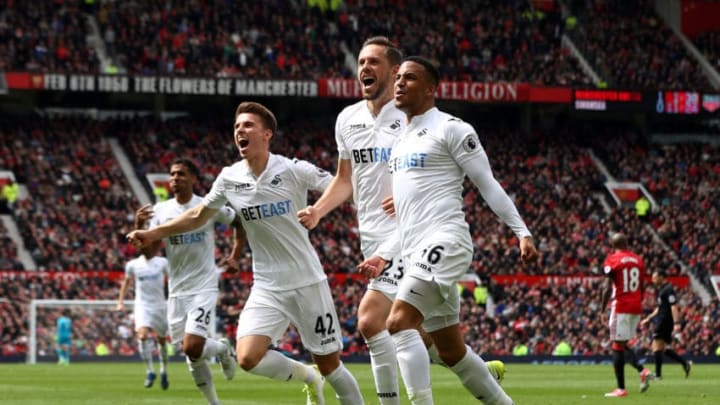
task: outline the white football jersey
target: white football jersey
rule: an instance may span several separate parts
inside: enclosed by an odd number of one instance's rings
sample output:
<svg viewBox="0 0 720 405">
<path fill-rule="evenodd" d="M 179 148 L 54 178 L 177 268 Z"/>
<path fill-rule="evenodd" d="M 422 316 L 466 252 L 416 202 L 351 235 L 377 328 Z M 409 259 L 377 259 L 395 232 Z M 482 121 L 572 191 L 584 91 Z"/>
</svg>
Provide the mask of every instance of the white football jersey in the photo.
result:
<svg viewBox="0 0 720 405">
<path fill-rule="evenodd" d="M 164 239 L 167 258 L 170 266 L 169 287 L 169 297 L 196 294 L 209 291 L 218 291 L 218 284 L 220 271 L 215 262 L 215 235 L 214 226 L 216 222 L 230 224 L 235 216 L 235 212 L 229 207 L 222 207 L 214 217 L 200 228 L 183 234 L 172 235 Z M 174 198 L 155 204 L 154 209 L 154 215 L 149 223 L 151 227 L 163 224 L 175 218 L 189 209 L 194 207 L 202 202 L 202 198 L 194 194 L 188 203 L 181 205 Z"/>
<path fill-rule="evenodd" d="M 494 177 L 484 150 L 472 126 L 453 116 L 433 108 L 423 114 L 412 118 L 405 131 L 393 148 L 390 169 L 393 174 L 393 196 L 400 231 L 400 243 L 403 257 L 422 245 L 423 241 L 433 233 L 443 231 L 457 236 L 457 241 L 472 249 L 472 242 L 462 206 L 463 202 L 462 196 L 463 182 L 466 174 L 478 188 L 481 194 L 490 207 L 505 223 L 509 225 L 519 238 L 530 235 L 515 206 Z"/>
<path fill-rule="evenodd" d="M 308 231 L 297 219 L 297 211 L 307 206 L 307 190 L 325 191 L 333 177 L 327 172 L 303 160 L 292 160 L 278 155 L 270 154 L 266 169 L 256 178 L 245 160 L 238 162 L 231 166 L 223 168 L 203 202 L 207 207 L 218 208 L 229 202 L 241 219 L 252 252 L 254 285 L 269 290 L 290 290 L 316 283 L 326 278 L 317 254 L 309 240 Z"/>
<path fill-rule="evenodd" d="M 142 255 L 127 262 L 125 268 L 126 277 L 134 277 L 135 291 L 135 307 L 141 306 L 145 308 L 164 308 L 166 304 L 164 292 L 165 276 L 169 274 L 169 266 L 167 258 L 156 256 L 149 259 Z"/>
<path fill-rule="evenodd" d="M 382 208 L 381 201 L 392 194 L 392 178 L 387 166 L 391 155 L 392 147 L 405 128 L 406 116 L 389 101 L 375 118 L 367 106 L 367 101 L 363 100 L 343 109 L 336 121 L 335 136 L 340 159 L 347 159 L 351 161 L 353 196 L 357 211 L 363 256 L 368 257 L 375 253 L 381 243 L 385 241 L 392 234 L 396 227 L 396 220 L 385 213 Z"/>
</svg>

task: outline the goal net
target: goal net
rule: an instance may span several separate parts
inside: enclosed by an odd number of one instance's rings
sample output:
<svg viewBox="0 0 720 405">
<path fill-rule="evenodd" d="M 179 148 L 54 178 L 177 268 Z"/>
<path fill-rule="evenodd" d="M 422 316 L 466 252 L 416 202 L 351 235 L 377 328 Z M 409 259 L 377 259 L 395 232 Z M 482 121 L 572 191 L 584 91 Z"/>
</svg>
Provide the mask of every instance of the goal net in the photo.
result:
<svg viewBox="0 0 720 405">
<path fill-rule="evenodd" d="M 98 360 L 105 357 L 118 356 L 134 357 L 136 353 L 136 345 L 134 341 L 134 326 L 132 316 L 133 300 L 125 300 L 125 311 L 116 311 L 117 300 L 74 300 L 52 299 L 35 299 L 29 303 L 29 337 L 27 357 L 27 364 L 34 364 L 40 361 L 56 361 L 56 322 L 66 308 L 70 308 L 72 321 L 71 360 Z"/>
</svg>

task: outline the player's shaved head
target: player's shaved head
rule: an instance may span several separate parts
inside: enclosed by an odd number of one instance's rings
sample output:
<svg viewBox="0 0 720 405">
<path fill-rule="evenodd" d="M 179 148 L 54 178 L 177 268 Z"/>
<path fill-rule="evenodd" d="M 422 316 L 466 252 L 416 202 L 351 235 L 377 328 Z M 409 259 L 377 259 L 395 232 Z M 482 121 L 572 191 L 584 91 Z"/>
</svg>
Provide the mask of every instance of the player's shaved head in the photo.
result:
<svg viewBox="0 0 720 405">
<path fill-rule="evenodd" d="M 628 240 L 626 236 L 622 233 L 618 232 L 613 234 L 610 237 L 610 243 L 613 248 L 618 249 L 626 249 L 628 246 Z"/>
</svg>

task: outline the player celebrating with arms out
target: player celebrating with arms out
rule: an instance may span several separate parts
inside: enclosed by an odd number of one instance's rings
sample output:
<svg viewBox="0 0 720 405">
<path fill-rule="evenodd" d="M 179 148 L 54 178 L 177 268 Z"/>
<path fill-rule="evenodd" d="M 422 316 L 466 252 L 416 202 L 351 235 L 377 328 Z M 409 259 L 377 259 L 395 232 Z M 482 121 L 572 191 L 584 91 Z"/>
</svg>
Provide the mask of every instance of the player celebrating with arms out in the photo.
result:
<svg viewBox="0 0 720 405">
<path fill-rule="evenodd" d="M 169 386 L 167 370 L 168 355 L 166 337 L 168 331 L 166 301 L 164 291 L 165 279 L 169 272 L 169 265 L 166 258 L 157 256 L 160 246 L 159 242 L 140 249 L 142 254 L 138 257 L 129 261 L 125 267 L 125 277 L 121 285 L 118 300 L 117 311 L 125 311 L 124 298 L 130 284 L 134 280 L 135 287 L 134 314 L 135 329 L 137 334 L 139 354 L 146 366 L 145 388 L 151 388 L 156 378 L 152 357 L 152 335 L 155 334 L 154 340 L 158 343 L 160 360 L 161 388 L 165 391 Z"/>
<path fill-rule="evenodd" d="M 273 113 L 263 105 L 253 102 L 242 102 L 235 111 L 234 140 L 243 160 L 223 169 L 209 192 L 198 205 L 168 223 L 146 231 L 135 231 L 127 237 L 141 245 L 177 232 L 188 232 L 204 224 L 229 202 L 239 214 L 253 255 L 253 283 L 250 295 L 239 318 L 237 330 L 237 361 L 244 370 L 279 381 L 305 382 L 307 404 L 324 405 L 323 388 L 324 378 L 331 384 L 341 405 L 361 405 L 363 401 L 357 382 L 340 360 L 342 345 L 340 326 L 328 282 L 318 257 L 309 239 L 308 232 L 294 216 L 299 208 L 306 205 L 308 190 L 323 191 L 333 179 L 328 173 L 305 161 L 293 160 L 269 153 L 269 143 L 277 129 L 277 121 Z M 296 326 L 304 346 L 310 351 L 319 371 L 267 348 L 286 331 L 290 323 Z M 233 249 L 232 259 L 238 261 L 240 250 Z"/>
<path fill-rule="evenodd" d="M 627 346 L 627 342 L 635 335 L 637 326 L 642 312 L 642 298 L 643 288 L 642 279 L 645 273 L 644 261 L 641 257 L 629 251 L 627 237 L 623 234 L 618 232 L 611 235 L 610 243 L 614 251 L 606 259 L 603 266 L 603 271 L 606 277 L 603 288 L 602 299 L 600 310 L 604 312 L 607 305 L 611 299 L 611 312 L 609 321 L 610 337 L 612 341 L 613 364 L 618 387 L 604 396 L 608 397 L 623 397 L 628 395 L 625 386 L 624 368 L 626 355 L 630 360 L 632 366 L 637 369 L 640 374 L 640 391 L 645 392 L 649 386 L 649 381 L 652 377 L 651 372 L 640 365 L 633 351 Z"/>
<path fill-rule="evenodd" d="M 407 57 L 400 67 L 395 80 L 395 105 L 406 114 L 407 127 L 393 147 L 390 165 L 392 176 L 392 194 L 398 222 L 399 244 L 396 248 L 402 256 L 406 274 L 401 282 L 387 322 L 387 327 L 395 342 L 400 370 L 412 405 L 433 404 L 428 354 L 417 329 L 422 325 L 430 334 L 442 360 L 458 377 L 472 395 L 488 404 L 511 405 L 512 401 L 493 378 L 481 357 L 469 350 L 464 343 L 459 321 L 460 299 L 456 284 L 469 269 L 473 253 L 473 244 L 462 207 L 462 185 L 466 175 L 472 180 L 489 206 L 514 232 L 520 241 L 521 258 L 526 261 L 535 260 L 537 253 L 531 235 L 513 203 L 492 174 L 488 159 L 472 126 L 435 108 L 434 96 L 439 80 L 438 70 L 425 57 Z M 366 271 L 379 271 L 373 257 L 359 265 Z"/>
</svg>

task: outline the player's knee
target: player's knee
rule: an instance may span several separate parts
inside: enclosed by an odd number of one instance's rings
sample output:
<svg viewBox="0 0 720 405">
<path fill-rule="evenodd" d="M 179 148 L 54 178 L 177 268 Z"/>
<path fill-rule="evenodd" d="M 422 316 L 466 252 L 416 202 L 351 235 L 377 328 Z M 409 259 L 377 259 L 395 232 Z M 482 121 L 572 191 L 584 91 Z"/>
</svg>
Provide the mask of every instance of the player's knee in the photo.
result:
<svg viewBox="0 0 720 405">
<path fill-rule="evenodd" d="M 323 376 L 327 376 L 337 369 L 340 365 L 340 357 L 338 352 L 329 355 L 319 356 L 313 355 L 313 361 L 317 366 L 320 372 Z"/>
<path fill-rule="evenodd" d="M 183 344 L 183 351 L 191 360 L 195 360 L 199 359 L 202 355 L 203 349 L 203 345 L 200 345 L 193 343 L 185 341 Z"/>
<path fill-rule="evenodd" d="M 385 320 L 380 318 L 365 315 L 358 318 L 358 329 L 363 336 L 367 339 L 369 339 L 386 329 L 386 324 Z"/>
<path fill-rule="evenodd" d="M 245 371 L 249 371 L 256 367 L 259 363 L 262 358 L 251 353 L 245 353 L 237 352 L 237 362 L 240 367 Z"/>
</svg>

